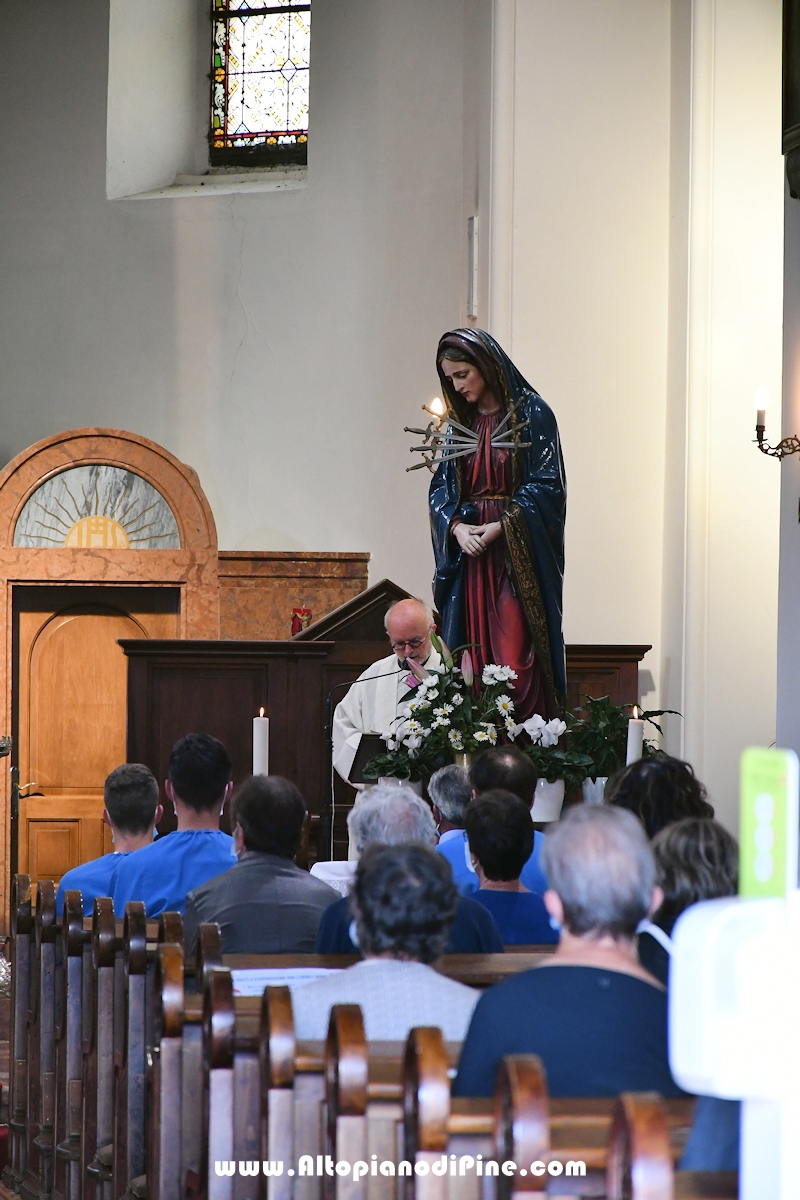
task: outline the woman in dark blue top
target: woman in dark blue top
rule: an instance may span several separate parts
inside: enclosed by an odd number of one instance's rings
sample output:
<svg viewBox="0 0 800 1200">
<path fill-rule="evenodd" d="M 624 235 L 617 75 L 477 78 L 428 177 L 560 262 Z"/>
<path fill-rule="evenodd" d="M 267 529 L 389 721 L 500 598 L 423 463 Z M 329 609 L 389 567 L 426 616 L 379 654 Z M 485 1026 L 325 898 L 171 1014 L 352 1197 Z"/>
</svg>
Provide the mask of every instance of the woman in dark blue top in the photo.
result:
<svg viewBox="0 0 800 1200">
<path fill-rule="evenodd" d="M 453 1091 L 455 1095 L 492 1095 L 499 1061 L 508 1053 L 538 1053 L 546 1069 L 551 1096 L 614 1096 L 623 1091 L 655 1090 L 668 1097 L 683 1094 L 670 1075 L 667 1050 L 667 1005 L 665 989 L 638 964 L 635 935 L 637 924 L 662 903 L 660 889 L 654 887 L 654 860 L 639 820 L 623 809 L 583 805 L 572 808 L 547 837 L 543 863 L 551 887 L 545 894 L 546 909 L 561 927 L 560 945 L 548 963 L 515 976 L 488 990 L 477 1004 L 464 1045 Z"/>
<path fill-rule="evenodd" d="M 558 939 L 541 896 L 528 890 L 521 882 L 520 875 L 531 854 L 535 837 L 529 807 L 513 793 L 500 789 L 489 789 L 473 800 L 466 809 L 465 824 L 469 848 L 480 887 L 471 895 L 490 912 L 499 930 L 504 945 L 556 943 Z"/>
</svg>

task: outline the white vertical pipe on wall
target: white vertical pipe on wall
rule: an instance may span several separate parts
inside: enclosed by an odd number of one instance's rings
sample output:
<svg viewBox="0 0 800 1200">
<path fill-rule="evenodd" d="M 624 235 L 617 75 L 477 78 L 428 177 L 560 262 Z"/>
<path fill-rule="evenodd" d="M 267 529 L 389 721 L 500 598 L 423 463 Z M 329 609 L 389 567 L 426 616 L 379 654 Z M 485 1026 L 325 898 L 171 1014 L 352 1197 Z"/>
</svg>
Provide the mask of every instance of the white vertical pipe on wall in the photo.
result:
<svg viewBox="0 0 800 1200">
<path fill-rule="evenodd" d="M 738 760 L 744 746 L 773 742 L 776 678 L 778 471 L 754 447 L 754 392 L 762 382 L 777 396 L 781 379 L 782 223 L 782 167 L 780 155 L 781 0 L 693 0 L 691 7 L 690 110 L 683 152 L 688 158 L 687 271 L 674 271 L 673 285 L 685 294 L 685 405 L 679 393 L 679 370 L 673 361 L 669 424 L 674 468 L 679 467 L 681 439 L 683 470 L 666 471 L 664 656 L 678 665 L 667 701 L 684 715 L 682 740 L 673 723 L 667 748 L 684 755 L 708 786 L 719 817 L 733 830 L 738 824 Z M 681 171 L 681 138 L 673 133 L 673 170 Z M 678 531 L 682 522 L 683 556 L 680 562 Z M 679 304 L 670 307 L 677 328 Z M 686 11 L 678 0 L 672 10 Z"/>
<path fill-rule="evenodd" d="M 682 687 L 680 710 L 686 718 L 682 726 L 681 750 L 703 778 L 706 723 L 709 526 L 709 433 L 711 386 L 712 248 L 714 165 L 714 50 L 715 0 L 696 0 L 692 7 L 689 221 L 687 320 L 687 340 L 684 532 Z"/>
<path fill-rule="evenodd" d="M 492 42 L 492 104 L 489 295 L 489 329 L 508 353 L 513 354 L 512 300 L 513 277 L 514 168 L 516 0 L 494 0 Z"/>
</svg>

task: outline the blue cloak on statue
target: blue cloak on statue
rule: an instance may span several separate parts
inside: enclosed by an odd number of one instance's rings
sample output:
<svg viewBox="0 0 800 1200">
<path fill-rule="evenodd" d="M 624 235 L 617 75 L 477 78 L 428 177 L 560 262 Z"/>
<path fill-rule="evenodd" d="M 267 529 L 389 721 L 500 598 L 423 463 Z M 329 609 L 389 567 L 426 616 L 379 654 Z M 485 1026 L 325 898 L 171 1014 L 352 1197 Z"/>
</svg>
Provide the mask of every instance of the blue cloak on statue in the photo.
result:
<svg viewBox="0 0 800 1200">
<path fill-rule="evenodd" d="M 454 359 L 474 362 L 500 400 L 503 416 L 520 403 L 507 425 L 512 431 L 512 487 L 502 515 L 503 541 L 513 587 L 522 608 L 548 691 L 556 705 L 563 705 L 566 694 L 565 654 L 562 627 L 562 601 L 566 499 L 566 479 L 557 425 L 553 412 L 489 334 L 472 328 L 449 332 L 440 341 L 437 364 L 449 415 L 471 429 L 474 413 L 441 370 L 441 361 L 450 346 Z M 475 505 L 470 501 L 465 457 L 440 463 L 431 482 L 429 501 L 435 565 L 434 600 L 442 621 L 442 634 L 449 647 L 464 645 L 468 640 L 465 616 L 465 555 L 450 530 L 454 516 L 469 524 L 480 524 Z"/>
</svg>

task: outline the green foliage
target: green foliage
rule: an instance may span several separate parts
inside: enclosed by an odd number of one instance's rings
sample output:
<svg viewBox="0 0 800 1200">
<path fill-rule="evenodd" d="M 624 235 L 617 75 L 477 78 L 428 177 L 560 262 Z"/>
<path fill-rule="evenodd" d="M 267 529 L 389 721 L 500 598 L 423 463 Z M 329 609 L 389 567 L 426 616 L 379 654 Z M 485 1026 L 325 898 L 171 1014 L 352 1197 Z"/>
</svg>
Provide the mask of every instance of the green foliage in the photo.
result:
<svg viewBox="0 0 800 1200">
<path fill-rule="evenodd" d="M 620 706 L 612 704 L 608 696 L 597 699 L 586 696 L 584 708 L 585 716 L 579 717 L 572 713 L 567 714 L 567 731 L 564 739 L 569 749 L 590 759 L 592 766 L 585 774 L 593 778 L 612 776 L 625 765 L 628 723 L 632 706 Z M 672 710 L 639 711 L 639 718 L 653 725 L 661 733 L 661 728 L 654 719 L 667 713 L 679 714 Z M 644 741 L 643 758 L 652 757 L 657 748 L 653 742 Z"/>
<path fill-rule="evenodd" d="M 565 782 L 565 794 L 568 795 L 581 785 L 582 781 L 590 774 L 593 768 L 593 761 L 591 757 L 582 753 L 553 746 L 544 747 L 540 744 L 532 744 L 524 748 L 525 753 L 531 757 L 536 765 L 538 776 L 551 784 L 562 778 Z"/>
</svg>

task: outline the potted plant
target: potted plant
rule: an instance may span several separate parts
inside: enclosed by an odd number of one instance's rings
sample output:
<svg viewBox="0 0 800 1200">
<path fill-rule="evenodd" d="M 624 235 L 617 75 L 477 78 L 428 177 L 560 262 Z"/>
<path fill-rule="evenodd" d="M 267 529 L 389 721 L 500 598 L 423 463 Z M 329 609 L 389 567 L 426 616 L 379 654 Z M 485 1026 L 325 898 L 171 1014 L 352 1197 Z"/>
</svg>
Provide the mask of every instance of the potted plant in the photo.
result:
<svg viewBox="0 0 800 1200">
<path fill-rule="evenodd" d="M 409 664 L 421 681 L 401 709 L 391 729 L 382 734 L 387 747 L 386 753 L 373 758 L 364 768 L 365 778 L 393 777 L 427 780 L 438 767 L 457 761 L 468 767 L 472 754 L 507 737 L 515 730 L 513 692 L 516 673 L 507 666 L 488 664 L 477 679 L 468 647 L 452 652 L 433 634 L 432 640 L 442 659 L 441 665 L 428 671 L 413 664 Z"/>
<path fill-rule="evenodd" d="M 567 714 L 566 742 L 570 750 L 589 759 L 591 764 L 582 783 L 585 801 L 601 803 L 607 779 L 625 766 L 629 716 L 633 705 L 613 705 L 609 697 L 593 698 L 586 696 L 583 716 Z M 661 733 L 661 727 L 653 719 L 676 710 L 639 711 L 640 718 L 651 724 Z M 651 758 L 658 746 L 645 739 L 642 758 Z"/>
</svg>

